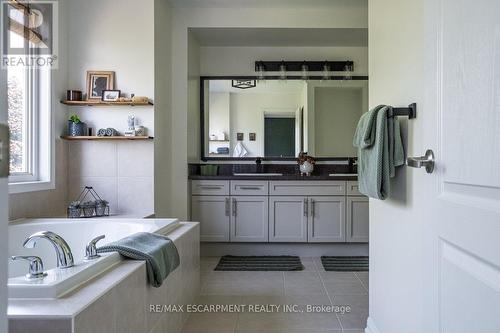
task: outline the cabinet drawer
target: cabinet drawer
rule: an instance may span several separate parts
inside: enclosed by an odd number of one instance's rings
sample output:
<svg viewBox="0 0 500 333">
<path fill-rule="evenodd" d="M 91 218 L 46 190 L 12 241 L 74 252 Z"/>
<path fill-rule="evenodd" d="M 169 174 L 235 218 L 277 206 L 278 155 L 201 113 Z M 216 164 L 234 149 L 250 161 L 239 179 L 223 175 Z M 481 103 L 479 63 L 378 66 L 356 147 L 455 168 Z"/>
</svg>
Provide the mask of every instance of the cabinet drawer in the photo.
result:
<svg viewBox="0 0 500 333">
<path fill-rule="evenodd" d="M 364 194 L 360 193 L 359 190 L 359 185 L 357 181 L 348 181 L 347 184 L 347 195 L 350 196 L 364 196 Z"/>
<path fill-rule="evenodd" d="M 317 196 L 326 195 L 331 196 L 342 195 L 346 194 L 346 181 L 274 181 L 270 183 L 270 195 L 277 195 L 284 196 L 282 195 Z"/>
<path fill-rule="evenodd" d="M 230 193 L 232 195 L 238 195 L 243 196 L 250 195 L 254 196 L 259 195 L 269 195 L 269 183 L 266 181 L 231 181 L 230 184 L 231 184 Z"/>
<path fill-rule="evenodd" d="M 229 195 L 229 181 L 205 180 L 193 180 L 191 186 L 192 195 Z"/>
</svg>

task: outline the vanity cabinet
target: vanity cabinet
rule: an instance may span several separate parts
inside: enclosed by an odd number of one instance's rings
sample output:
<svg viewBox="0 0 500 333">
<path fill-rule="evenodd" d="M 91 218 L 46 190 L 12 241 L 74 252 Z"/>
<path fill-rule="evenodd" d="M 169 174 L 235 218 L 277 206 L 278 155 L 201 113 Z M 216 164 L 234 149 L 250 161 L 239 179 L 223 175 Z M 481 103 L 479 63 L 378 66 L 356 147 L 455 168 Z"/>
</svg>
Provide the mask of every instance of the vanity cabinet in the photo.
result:
<svg viewBox="0 0 500 333">
<path fill-rule="evenodd" d="M 307 228 L 308 222 L 307 201 L 307 197 L 299 196 L 271 196 L 269 199 L 269 204 L 270 208 L 269 213 L 269 242 L 307 242 Z"/>
<path fill-rule="evenodd" d="M 345 197 L 335 196 L 318 196 L 309 198 L 309 212 L 310 210 L 308 228 L 308 242 L 343 242 L 346 240 L 345 231 L 345 207 L 346 201 Z"/>
<path fill-rule="evenodd" d="M 360 242 L 369 242 L 369 201 L 368 197 L 358 196 L 347 197 L 347 208 L 346 231 L 346 241 L 351 243 Z"/>
<path fill-rule="evenodd" d="M 357 182 L 343 181 L 239 181 L 194 180 L 191 185 L 192 197 L 192 220 L 200 222 L 201 240 L 205 242 L 279 242 L 317 243 L 368 242 L 369 220 L 369 200 L 357 191 Z"/>
<path fill-rule="evenodd" d="M 228 242 L 230 239 L 230 200 L 229 196 L 194 196 L 193 194 L 191 204 L 191 210 L 192 220 L 200 222 L 200 240 L 206 242 Z"/>
<path fill-rule="evenodd" d="M 268 242 L 268 210 L 269 204 L 267 196 L 234 196 L 230 198 L 232 203 L 231 209 L 230 228 L 230 242 Z"/>
</svg>

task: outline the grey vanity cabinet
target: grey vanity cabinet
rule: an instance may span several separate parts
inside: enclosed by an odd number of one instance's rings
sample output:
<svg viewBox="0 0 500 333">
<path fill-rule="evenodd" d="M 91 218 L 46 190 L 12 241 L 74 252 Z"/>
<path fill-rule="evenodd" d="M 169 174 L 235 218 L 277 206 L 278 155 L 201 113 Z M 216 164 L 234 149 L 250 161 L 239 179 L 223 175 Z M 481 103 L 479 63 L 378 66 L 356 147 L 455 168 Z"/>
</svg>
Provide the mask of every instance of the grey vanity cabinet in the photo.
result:
<svg viewBox="0 0 500 333">
<path fill-rule="evenodd" d="M 191 206 L 192 216 L 192 220 L 200 222 L 200 240 L 206 242 L 228 242 L 230 239 L 230 200 L 229 196 L 192 196 Z"/>
<path fill-rule="evenodd" d="M 316 196 L 309 198 L 309 209 L 308 232 L 308 242 L 312 243 L 325 242 L 345 242 L 346 238 L 345 233 L 345 209 L 346 201 L 345 197 L 337 196 Z"/>
<path fill-rule="evenodd" d="M 369 200 L 367 197 L 357 196 L 347 197 L 347 199 L 346 239 L 346 242 L 350 242 L 352 243 L 359 242 L 369 242 Z"/>
<path fill-rule="evenodd" d="M 268 209 L 269 205 L 267 196 L 231 196 L 230 239 L 231 242 L 268 242 Z"/>
<path fill-rule="evenodd" d="M 271 196 L 269 199 L 269 242 L 307 242 L 307 225 L 308 221 L 307 202 L 307 197 L 297 196 Z"/>
</svg>

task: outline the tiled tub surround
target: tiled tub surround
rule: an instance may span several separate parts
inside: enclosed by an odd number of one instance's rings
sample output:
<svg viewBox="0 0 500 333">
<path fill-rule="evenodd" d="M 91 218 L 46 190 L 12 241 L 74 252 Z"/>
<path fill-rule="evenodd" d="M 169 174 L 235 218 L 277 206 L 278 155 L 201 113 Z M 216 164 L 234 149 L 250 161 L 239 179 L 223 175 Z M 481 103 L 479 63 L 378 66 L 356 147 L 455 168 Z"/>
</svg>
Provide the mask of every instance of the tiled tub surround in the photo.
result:
<svg viewBox="0 0 500 333">
<path fill-rule="evenodd" d="M 111 214 L 123 216 L 144 217 L 153 213 L 154 191 L 154 145 L 153 141 L 141 142 L 130 141 L 122 142 L 100 142 L 87 141 L 83 142 L 68 142 L 69 147 L 68 160 L 68 202 L 75 200 L 85 186 L 92 186 L 103 199 L 109 201 Z"/>
<path fill-rule="evenodd" d="M 8 299 L 9 333 L 33 332 L 44 333 L 98 333 L 179 332 L 187 318 L 187 313 L 150 313 L 150 304 L 192 304 L 199 293 L 200 282 L 199 243 L 199 223 L 181 222 L 177 228 L 168 234 L 178 248 L 181 264 L 164 282 L 161 288 L 150 287 L 147 282 L 145 262 L 125 260 L 73 291 L 57 299 L 33 300 Z"/>
</svg>

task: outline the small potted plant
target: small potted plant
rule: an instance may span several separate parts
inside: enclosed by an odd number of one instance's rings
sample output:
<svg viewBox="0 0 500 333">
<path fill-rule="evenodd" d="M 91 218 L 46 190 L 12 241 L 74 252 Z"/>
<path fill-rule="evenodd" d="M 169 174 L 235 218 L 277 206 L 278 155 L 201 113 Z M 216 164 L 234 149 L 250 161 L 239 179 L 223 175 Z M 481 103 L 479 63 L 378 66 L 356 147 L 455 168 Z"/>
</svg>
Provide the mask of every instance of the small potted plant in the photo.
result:
<svg viewBox="0 0 500 333">
<path fill-rule="evenodd" d="M 310 156 L 307 155 L 307 153 L 301 152 L 298 157 L 297 163 L 299 164 L 301 176 L 302 175 L 310 176 L 314 169 L 314 166 L 316 162 L 314 158 Z"/>
<path fill-rule="evenodd" d="M 68 121 L 68 135 L 71 136 L 84 136 L 85 132 L 86 124 L 80 120 L 80 118 L 75 114 L 70 117 Z"/>
</svg>

